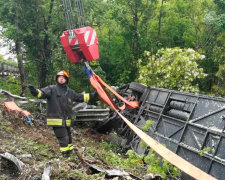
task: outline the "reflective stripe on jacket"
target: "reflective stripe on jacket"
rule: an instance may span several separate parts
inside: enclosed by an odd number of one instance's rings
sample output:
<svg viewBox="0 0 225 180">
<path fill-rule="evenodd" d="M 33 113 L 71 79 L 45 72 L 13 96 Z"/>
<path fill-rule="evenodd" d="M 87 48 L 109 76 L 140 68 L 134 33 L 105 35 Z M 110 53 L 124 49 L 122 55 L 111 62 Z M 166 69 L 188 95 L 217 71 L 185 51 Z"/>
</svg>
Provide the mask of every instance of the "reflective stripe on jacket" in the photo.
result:
<svg viewBox="0 0 225 180">
<path fill-rule="evenodd" d="M 54 119 L 48 118 L 46 119 L 47 125 L 52 126 L 63 126 L 63 119 Z M 64 120 L 66 121 L 66 126 L 69 127 L 71 126 L 71 119 Z"/>
</svg>

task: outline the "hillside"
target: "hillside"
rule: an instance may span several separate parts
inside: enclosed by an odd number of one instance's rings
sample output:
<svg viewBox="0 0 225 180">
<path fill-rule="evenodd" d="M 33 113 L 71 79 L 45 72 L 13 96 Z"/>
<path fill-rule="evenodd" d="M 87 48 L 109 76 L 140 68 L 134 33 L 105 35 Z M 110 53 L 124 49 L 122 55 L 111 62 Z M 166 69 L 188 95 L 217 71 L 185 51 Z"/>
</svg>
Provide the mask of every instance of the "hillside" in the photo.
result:
<svg viewBox="0 0 225 180">
<path fill-rule="evenodd" d="M 116 169 L 122 172 L 121 170 L 129 171 L 143 177 L 146 170 L 147 169 L 143 167 L 139 170 L 135 167 L 128 166 L 129 163 L 125 161 L 127 157 L 117 145 L 109 142 L 109 136 L 97 133 L 91 128 L 92 124 L 88 123 L 78 123 L 74 126 L 72 131 L 73 137 L 73 144 L 75 149 L 69 158 L 62 157 L 59 152 L 58 143 L 51 129 L 44 124 L 44 120 L 40 113 L 33 112 L 33 118 L 34 125 L 29 125 L 26 120 L 15 115 L 9 114 L 4 111 L 1 106 L 0 121 L 0 154 L 9 153 L 13 155 L 25 164 L 22 171 L 20 174 L 16 166 L 3 158 L 0 158 L 0 179 L 41 179 L 45 167 L 50 164 L 51 168 L 50 179 L 79 179 L 83 180 L 98 179 L 114 179 L 118 176 L 107 176 L 107 173 L 102 172 L 100 173 L 96 168 L 100 167 L 104 169 Z M 132 174 L 128 176 L 120 176 L 120 179 L 140 179 Z"/>
</svg>

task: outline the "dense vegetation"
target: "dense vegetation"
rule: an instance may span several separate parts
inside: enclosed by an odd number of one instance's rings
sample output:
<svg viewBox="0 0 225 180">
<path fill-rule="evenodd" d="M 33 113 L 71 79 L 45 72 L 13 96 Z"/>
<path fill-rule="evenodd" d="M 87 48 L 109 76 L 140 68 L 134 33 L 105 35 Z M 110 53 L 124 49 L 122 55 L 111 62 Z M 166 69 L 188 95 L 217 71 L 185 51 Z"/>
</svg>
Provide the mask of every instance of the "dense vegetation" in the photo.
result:
<svg viewBox="0 0 225 180">
<path fill-rule="evenodd" d="M 222 97 L 225 93 L 224 89 L 225 83 L 224 79 L 225 59 L 224 51 L 225 47 L 225 4 L 224 0 L 195 0 L 191 1 L 183 0 L 96 0 L 84 0 L 86 19 L 87 24 L 97 30 L 100 50 L 100 58 L 97 63 L 98 65 L 94 67 L 99 75 L 106 79 L 107 82 L 112 85 L 117 85 L 122 82 L 138 81 L 144 66 L 152 59 L 157 59 L 157 52 L 163 48 L 191 49 L 205 58 L 197 62 L 199 71 L 203 70 L 205 76 L 197 76 L 189 82 L 183 82 L 185 86 L 192 86 L 183 90 L 189 90 L 199 88 L 202 93 L 212 93 Z M 55 73 L 59 70 L 64 69 L 68 70 L 71 76 L 70 86 L 77 91 L 89 90 L 90 88 L 88 81 L 82 71 L 82 63 L 71 64 L 63 50 L 59 37 L 66 28 L 65 20 L 62 3 L 62 0 L 0 0 L 0 25 L 7 29 L 3 34 L 8 38 L 13 40 L 16 45 L 14 50 L 17 54 L 18 59 L 22 59 L 25 69 L 26 84 L 30 83 L 41 87 L 54 82 Z M 164 85 L 160 81 L 171 83 L 172 82 L 179 82 L 182 76 L 172 77 L 162 73 L 161 76 L 153 80 L 158 82 L 150 85 L 181 90 L 176 86 Z M 160 65 L 162 68 L 169 65 L 165 63 Z M 178 71 L 180 64 L 175 63 Z M 146 53 L 150 56 L 154 58 L 146 58 Z M 184 63 L 190 61 L 183 58 Z M 184 54 L 179 55 L 180 61 Z M 138 64 L 139 58 L 143 65 Z M 174 57 L 170 57 L 172 62 Z M 150 78 L 151 73 L 147 74 Z M 197 80 L 202 77 L 201 81 Z M 179 73 L 183 73 L 182 69 Z M 165 54 L 165 57 L 170 56 Z"/>
</svg>

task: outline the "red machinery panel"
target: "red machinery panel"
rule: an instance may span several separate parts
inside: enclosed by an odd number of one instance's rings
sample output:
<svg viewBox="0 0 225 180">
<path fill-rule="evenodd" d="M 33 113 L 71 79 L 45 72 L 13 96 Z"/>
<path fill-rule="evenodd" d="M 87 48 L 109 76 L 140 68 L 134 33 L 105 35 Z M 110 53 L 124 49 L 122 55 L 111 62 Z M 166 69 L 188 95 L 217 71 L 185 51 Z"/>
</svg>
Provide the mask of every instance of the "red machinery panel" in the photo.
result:
<svg viewBox="0 0 225 180">
<path fill-rule="evenodd" d="M 85 27 L 77 29 L 72 30 L 72 31 L 74 34 L 74 36 L 69 36 L 70 30 L 64 31 L 61 37 L 60 38 L 64 49 L 69 58 L 72 63 L 81 61 L 82 59 L 83 61 L 83 55 L 85 58 L 85 60 L 90 61 L 95 60 L 99 58 L 99 52 L 97 35 L 95 30 L 88 26 L 89 27 Z"/>
</svg>

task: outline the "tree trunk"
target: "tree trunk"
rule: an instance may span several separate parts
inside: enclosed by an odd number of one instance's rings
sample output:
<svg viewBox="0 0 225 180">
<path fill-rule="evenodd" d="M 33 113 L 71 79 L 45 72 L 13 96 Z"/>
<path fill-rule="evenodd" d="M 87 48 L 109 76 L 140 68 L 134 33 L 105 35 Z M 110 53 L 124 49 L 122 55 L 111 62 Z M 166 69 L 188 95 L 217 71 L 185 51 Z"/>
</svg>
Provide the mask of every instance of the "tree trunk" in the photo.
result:
<svg viewBox="0 0 225 180">
<path fill-rule="evenodd" d="M 44 28 L 45 36 L 43 42 L 42 58 L 41 63 L 40 80 L 40 87 L 43 87 L 47 85 L 46 83 L 47 73 L 48 73 L 47 64 L 49 62 L 47 62 L 50 57 L 51 53 L 51 51 L 50 51 L 48 46 L 49 44 L 48 38 L 49 38 L 47 33 L 48 29 L 48 24 L 50 23 L 52 12 L 54 1 L 55 0 L 51 0 L 50 8 L 49 9 L 49 13 L 47 21 L 46 21 L 44 17 L 43 16 L 44 22 Z"/>
<path fill-rule="evenodd" d="M 138 13 L 138 1 L 140 0 L 136 0 L 134 5 L 132 9 L 132 5 L 131 8 L 133 12 L 133 31 L 134 39 L 131 46 L 132 47 L 132 51 L 134 52 L 136 62 L 139 58 L 139 40 L 138 25 L 139 20 Z"/>
<path fill-rule="evenodd" d="M 22 53 L 22 46 L 21 42 L 17 41 L 16 44 L 16 50 L 18 65 L 20 77 L 21 83 L 21 92 L 20 96 L 25 96 L 25 90 L 26 88 L 25 75 L 23 62 Z"/>
<path fill-rule="evenodd" d="M 139 21 L 137 9 L 136 8 L 135 17 L 134 15 L 134 20 L 135 34 L 135 43 L 134 41 L 135 46 L 134 44 L 135 49 L 136 53 L 135 51 L 136 59 L 137 60 L 138 60 L 140 55 L 138 54 L 140 54 L 139 51 L 140 47 L 139 49 L 139 41 L 138 26 L 138 21 Z"/>
<path fill-rule="evenodd" d="M 163 6 L 164 0 L 161 1 L 161 6 L 159 15 L 158 28 L 158 37 L 160 40 L 161 32 L 161 28 L 162 14 Z"/>
<path fill-rule="evenodd" d="M 46 86 L 46 82 L 47 72 L 46 60 L 44 57 L 41 62 L 41 66 L 40 77 L 40 86 L 41 88 Z"/>
<path fill-rule="evenodd" d="M 24 96 L 25 96 L 26 84 L 25 79 L 25 75 L 23 62 L 22 53 L 22 44 L 20 40 L 19 25 L 19 13 L 17 9 L 16 14 L 16 16 L 15 23 L 17 39 L 16 38 L 15 46 L 17 57 L 19 71 L 21 83 L 21 94 L 19 95 Z M 18 5 L 19 7 L 19 4 Z"/>
</svg>

